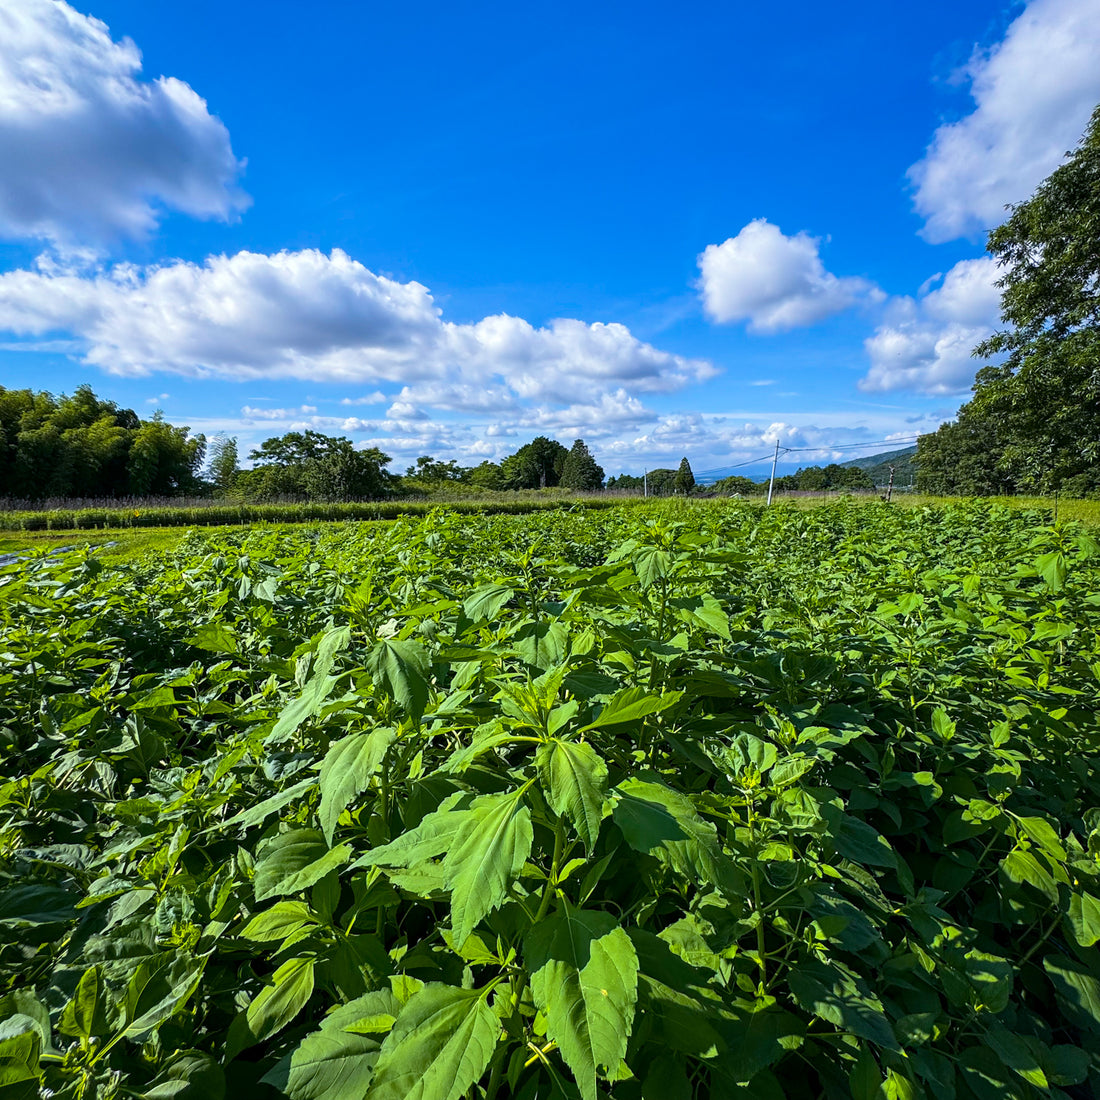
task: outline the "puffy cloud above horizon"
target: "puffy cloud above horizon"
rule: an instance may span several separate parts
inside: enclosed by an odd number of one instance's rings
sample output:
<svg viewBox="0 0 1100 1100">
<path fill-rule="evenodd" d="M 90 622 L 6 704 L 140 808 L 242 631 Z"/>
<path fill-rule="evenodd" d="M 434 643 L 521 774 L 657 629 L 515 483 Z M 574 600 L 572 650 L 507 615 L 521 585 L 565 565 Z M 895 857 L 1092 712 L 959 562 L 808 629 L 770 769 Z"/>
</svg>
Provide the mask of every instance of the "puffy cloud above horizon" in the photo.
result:
<svg viewBox="0 0 1100 1100">
<path fill-rule="evenodd" d="M 141 238 L 154 229 L 163 210 L 171 209 L 199 218 L 229 219 L 249 202 L 236 183 L 243 164 L 233 155 L 228 130 L 191 86 L 171 76 L 141 81 L 141 53 L 131 40 L 113 41 L 106 25 L 59 0 L 5 0 L 0 14 L 0 237 L 46 239 L 62 249 L 99 249 L 122 237 Z"/>
<path fill-rule="evenodd" d="M 377 275 L 341 251 L 307 250 L 270 255 L 247 252 L 209 257 L 202 265 L 181 261 L 145 268 L 122 264 L 88 273 L 51 267 L 0 274 L 0 328 L 28 338 L 64 331 L 83 343 L 82 361 L 118 375 L 139 376 L 162 371 L 198 378 L 287 379 L 372 385 L 389 382 L 412 388 L 396 399 L 394 417 L 415 420 L 420 402 L 458 410 L 542 402 L 560 406 L 596 400 L 606 391 L 669 392 L 719 373 L 709 362 L 664 352 L 636 338 L 621 324 L 558 319 L 541 328 L 504 313 L 468 325 L 445 322 L 428 289 L 417 282 L 403 283 Z"/>
<path fill-rule="evenodd" d="M 937 286 L 913 297 L 894 298 L 887 307 L 885 320 L 864 343 L 872 365 L 858 387 L 865 392 L 908 390 L 931 394 L 957 395 L 969 391 L 979 364 L 971 355 L 973 348 L 999 327 L 1001 293 L 995 284 L 1001 273 L 994 258 L 988 256 L 956 263 Z"/>
<path fill-rule="evenodd" d="M 738 234 L 722 243 L 708 245 L 697 261 L 701 274 L 699 288 L 707 316 L 719 323 L 746 321 L 751 332 L 772 333 L 817 323 L 852 306 L 883 299 L 882 292 L 870 281 L 857 277 L 839 277 L 826 270 L 819 253 L 820 241 L 803 232 L 788 236 L 764 218 L 752 220 Z"/>
<path fill-rule="evenodd" d="M 988 49 L 977 49 L 960 75 L 969 83 L 975 107 L 971 114 L 938 127 L 924 157 L 909 170 L 916 210 L 926 221 L 922 234 L 929 242 L 938 243 L 988 230 L 1004 221 L 1006 205 L 1026 200 L 1040 182 L 1062 162 L 1065 153 L 1076 146 L 1100 97 L 1100 9 L 1095 0 L 1032 0 L 1008 28 L 1003 39 Z"/>
</svg>

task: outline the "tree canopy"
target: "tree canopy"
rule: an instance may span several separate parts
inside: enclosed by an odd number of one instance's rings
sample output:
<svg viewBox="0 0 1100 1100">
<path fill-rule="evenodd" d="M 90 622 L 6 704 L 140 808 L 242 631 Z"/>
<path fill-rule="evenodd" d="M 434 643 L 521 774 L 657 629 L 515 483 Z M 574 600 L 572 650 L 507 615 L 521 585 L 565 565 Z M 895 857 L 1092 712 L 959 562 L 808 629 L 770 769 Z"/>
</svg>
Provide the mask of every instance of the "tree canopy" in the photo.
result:
<svg viewBox="0 0 1100 1100">
<path fill-rule="evenodd" d="M 563 462 L 560 480 L 561 487 L 579 490 L 594 490 L 602 488 L 604 483 L 604 470 L 596 461 L 582 439 L 576 439 Z"/>
<path fill-rule="evenodd" d="M 504 489 L 534 489 L 559 486 L 565 460 L 569 452 L 561 443 L 540 435 L 501 462 L 500 487 Z"/>
<path fill-rule="evenodd" d="M 341 500 L 372 499 L 388 495 L 394 488 L 395 477 L 383 468 L 392 460 L 377 448 L 356 449 L 347 437 L 331 437 L 308 430 L 304 432 L 289 432 L 280 437 L 269 439 L 250 452 L 250 457 L 256 464 L 253 469 L 239 472 L 235 481 L 235 489 L 247 498 L 266 499 L 282 496 L 305 497 L 315 500 Z"/>
<path fill-rule="evenodd" d="M 1004 357 L 978 371 L 971 400 L 962 408 L 956 421 L 919 440 L 918 487 L 927 492 L 979 494 L 1064 491 L 1083 494 L 1100 490 L 1100 107 L 1096 109 L 1080 145 L 1038 188 L 1030 199 L 1012 207 L 1008 219 L 990 234 L 987 247 L 1003 267 L 1001 316 L 1005 327 L 974 349 L 979 358 Z"/>
<path fill-rule="evenodd" d="M 197 491 L 201 486 L 199 475 L 205 452 L 205 437 L 166 422 L 159 413 L 149 420 L 141 420 L 134 411 L 96 397 L 90 386 L 82 385 L 70 396 L 0 387 L 0 496 L 32 500 L 73 497 L 170 496 Z"/>
<path fill-rule="evenodd" d="M 695 488 L 695 479 L 689 462 L 686 456 L 682 458 L 674 480 L 674 490 L 676 494 L 681 495 L 690 493 Z"/>
</svg>

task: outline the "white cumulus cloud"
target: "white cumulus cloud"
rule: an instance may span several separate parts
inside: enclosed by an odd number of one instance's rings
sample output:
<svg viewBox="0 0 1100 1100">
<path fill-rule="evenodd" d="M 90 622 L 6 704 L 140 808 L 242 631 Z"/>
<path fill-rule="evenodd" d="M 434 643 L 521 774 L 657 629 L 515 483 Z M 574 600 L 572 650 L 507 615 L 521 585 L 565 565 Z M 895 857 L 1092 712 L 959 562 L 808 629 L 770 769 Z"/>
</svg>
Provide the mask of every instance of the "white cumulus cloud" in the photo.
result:
<svg viewBox="0 0 1100 1100">
<path fill-rule="evenodd" d="M 868 392 L 909 390 L 932 394 L 962 394 L 969 389 L 980 363 L 971 357 L 972 349 L 999 326 L 1001 291 L 994 285 L 1001 273 L 994 259 L 989 256 L 958 262 L 934 289 L 927 289 L 916 297 L 895 298 L 888 306 L 886 319 L 864 343 L 872 366 L 858 386 Z"/>
<path fill-rule="evenodd" d="M 499 314 L 468 325 L 444 321 L 428 289 L 416 282 L 403 283 L 377 275 L 341 251 L 307 250 L 270 255 L 246 252 L 211 257 L 201 264 L 178 261 L 147 268 L 121 264 L 87 274 L 50 268 L 0 273 L 0 328 L 25 338 L 65 332 L 83 343 L 83 361 L 122 376 L 169 372 L 187 376 L 244 379 L 296 379 L 366 386 L 389 382 L 408 387 L 397 397 L 392 416 L 412 420 L 423 403 L 460 411 L 544 401 L 561 407 L 626 387 L 635 392 L 667 392 L 718 374 L 710 363 L 662 351 L 638 339 L 622 324 L 560 319 L 538 328 L 520 318 Z"/>
<path fill-rule="evenodd" d="M 229 218 L 249 201 L 236 184 L 242 166 L 233 153 L 227 128 L 209 112 L 206 103 L 187 83 L 172 77 L 141 80 L 141 53 L 131 40 L 113 41 L 106 25 L 58 0 L 3 0 L 0 17 L 0 236 L 45 239 L 63 247 L 103 246 L 120 237 L 141 237 L 154 228 L 163 208 L 202 218 Z"/>
<path fill-rule="evenodd" d="M 827 271 L 819 253 L 820 241 L 802 232 L 790 237 L 764 219 L 755 219 L 721 244 L 710 244 L 697 259 L 701 275 L 699 287 L 707 316 L 720 323 L 747 321 L 751 331 L 776 332 L 813 324 L 861 302 L 881 300 L 882 294 L 872 283 L 859 277 L 839 277 Z"/>
<path fill-rule="evenodd" d="M 987 50 L 977 49 L 963 72 L 976 105 L 971 114 L 937 129 L 923 159 L 910 169 L 917 212 L 927 220 L 922 234 L 931 242 L 941 242 L 987 230 L 1004 220 L 1006 204 L 1024 201 L 1077 143 L 1100 96 L 1100 4 L 1095 0 L 1032 0 L 1008 28 L 1003 39 Z"/>
</svg>

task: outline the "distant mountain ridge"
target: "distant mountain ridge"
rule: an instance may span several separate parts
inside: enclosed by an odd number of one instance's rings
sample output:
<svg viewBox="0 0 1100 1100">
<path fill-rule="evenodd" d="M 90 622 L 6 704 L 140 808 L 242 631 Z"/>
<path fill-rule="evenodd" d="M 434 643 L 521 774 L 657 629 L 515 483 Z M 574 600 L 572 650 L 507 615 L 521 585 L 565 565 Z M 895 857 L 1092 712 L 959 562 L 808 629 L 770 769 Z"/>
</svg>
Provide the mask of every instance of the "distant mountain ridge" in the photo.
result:
<svg viewBox="0 0 1100 1100">
<path fill-rule="evenodd" d="M 878 487 L 888 484 L 890 473 L 889 466 L 894 465 L 894 486 L 900 488 L 906 488 L 916 483 L 916 469 L 913 459 L 917 452 L 917 446 L 913 445 L 905 448 L 849 460 L 838 465 L 845 467 L 857 467 L 865 470 Z"/>
</svg>

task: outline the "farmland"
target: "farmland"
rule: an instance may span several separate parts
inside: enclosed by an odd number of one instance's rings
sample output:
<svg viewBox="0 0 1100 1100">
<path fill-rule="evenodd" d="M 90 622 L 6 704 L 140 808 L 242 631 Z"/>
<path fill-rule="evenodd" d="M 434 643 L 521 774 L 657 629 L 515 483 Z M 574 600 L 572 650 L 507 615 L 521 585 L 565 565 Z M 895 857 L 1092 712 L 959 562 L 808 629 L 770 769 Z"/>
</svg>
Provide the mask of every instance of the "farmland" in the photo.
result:
<svg viewBox="0 0 1100 1100">
<path fill-rule="evenodd" d="M 1088 1097 L 1100 1087 L 1100 547 L 1086 530 L 1033 512 L 969 503 L 904 508 L 839 501 L 808 510 L 722 502 L 498 515 L 427 514 L 374 524 L 188 533 L 170 554 L 112 563 L 85 552 L 0 568 L 0 1097 L 217 1099 L 228 1096 L 331 1100 L 810 1098 Z"/>
</svg>

